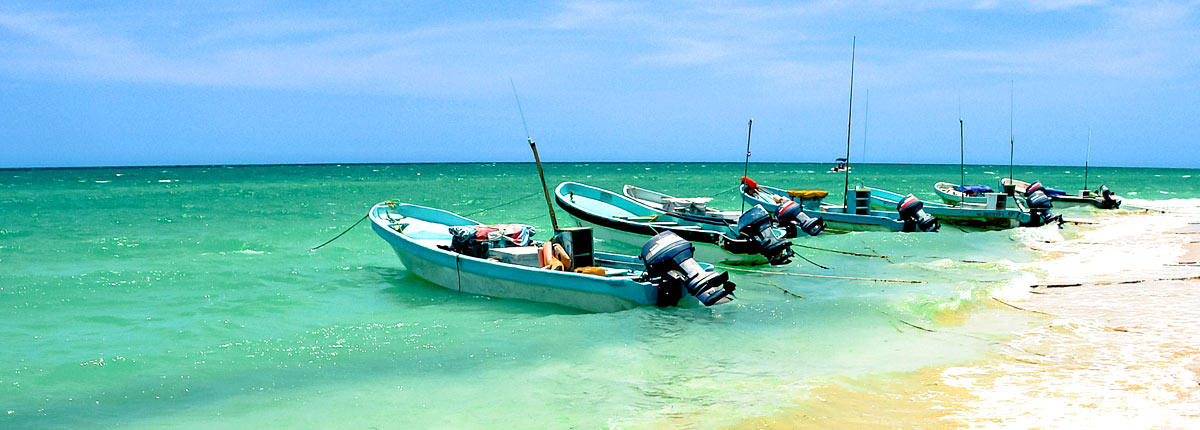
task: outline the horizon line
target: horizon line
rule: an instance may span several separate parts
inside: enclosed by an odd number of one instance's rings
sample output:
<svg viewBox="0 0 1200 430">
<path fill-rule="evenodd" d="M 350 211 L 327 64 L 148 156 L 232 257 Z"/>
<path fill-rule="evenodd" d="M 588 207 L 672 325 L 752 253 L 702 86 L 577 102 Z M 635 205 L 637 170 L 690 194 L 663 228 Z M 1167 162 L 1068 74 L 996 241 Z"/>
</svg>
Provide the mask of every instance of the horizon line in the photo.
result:
<svg viewBox="0 0 1200 430">
<path fill-rule="evenodd" d="M 46 166 L 0 167 L 0 171 L 37 170 L 59 170 L 134 169 L 166 168 L 261 167 L 346 166 L 397 165 L 473 164 L 477 165 L 496 164 L 534 164 L 534 161 L 421 161 L 419 162 L 324 162 L 302 163 L 231 163 L 209 164 L 168 164 L 128 165 L 70 166 Z M 747 164 L 733 161 L 552 161 L 541 164 L 735 164 Z M 1200 169 L 1200 167 L 1123 166 L 1098 165 L 1090 167 L 1134 169 Z M 881 165 L 953 165 L 953 163 L 891 163 L 861 162 L 849 164 L 852 166 L 858 164 Z M 749 162 L 748 164 L 833 164 L 828 162 L 794 161 L 781 161 L 777 162 Z M 1066 168 L 1085 167 L 1081 165 L 1012 164 L 1013 167 L 1061 167 Z M 972 166 L 1006 166 L 1002 164 L 965 164 Z"/>
</svg>

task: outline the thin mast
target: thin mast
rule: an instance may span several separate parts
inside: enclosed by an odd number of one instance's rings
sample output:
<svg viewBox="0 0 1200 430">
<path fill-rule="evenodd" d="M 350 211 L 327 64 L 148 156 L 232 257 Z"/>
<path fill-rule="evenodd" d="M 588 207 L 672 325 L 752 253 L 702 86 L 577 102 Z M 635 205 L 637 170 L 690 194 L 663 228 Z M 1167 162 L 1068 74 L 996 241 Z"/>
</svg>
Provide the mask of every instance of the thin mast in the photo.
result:
<svg viewBox="0 0 1200 430">
<path fill-rule="evenodd" d="M 745 162 L 744 167 L 744 173 L 743 177 L 747 177 L 748 173 L 748 160 L 751 154 L 750 149 L 751 135 L 752 129 L 753 119 L 751 118 L 748 123 L 748 128 L 746 150 Z M 742 211 L 745 212 L 745 199 L 742 199 Z"/>
<path fill-rule="evenodd" d="M 864 126 L 863 143 L 862 156 L 864 163 L 866 159 L 867 147 L 867 131 L 869 122 L 869 90 L 870 89 L 866 90 L 864 112 Z"/>
<path fill-rule="evenodd" d="M 958 109 L 959 113 L 960 129 L 960 186 L 966 186 L 965 179 L 965 154 L 964 131 L 963 133 L 964 126 L 961 111 L 961 100 L 960 98 Z"/>
<path fill-rule="evenodd" d="M 1013 134 L 1013 100 L 1014 86 L 1013 81 L 1010 81 L 1010 167 L 1009 184 L 1013 184 L 1013 163 L 1015 148 L 1015 142 Z"/>
<path fill-rule="evenodd" d="M 848 179 L 850 168 L 850 150 L 851 128 L 853 93 L 854 62 L 855 56 L 856 35 L 852 40 L 852 52 L 851 73 L 849 97 L 849 106 L 847 132 L 846 159 L 844 191 L 844 198 L 843 207 L 848 207 Z"/>
<path fill-rule="evenodd" d="M 965 179 L 965 156 L 964 125 L 961 115 L 959 119 L 960 123 L 960 178 L 961 186 L 966 186 Z"/>
<path fill-rule="evenodd" d="M 1088 190 L 1088 170 L 1090 158 L 1090 146 L 1092 131 L 1091 127 L 1089 126 L 1088 134 L 1087 149 L 1085 157 L 1085 183 L 1084 190 Z"/>
<path fill-rule="evenodd" d="M 527 135 L 527 140 L 534 155 L 538 171 L 546 202 L 548 207 L 553 229 L 556 234 L 560 231 L 558 226 L 555 214 L 550 198 L 538 152 L 535 143 L 531 137 L 527 125 L 515 86 L 515 84 L 510 77 L 510 84 L 512 87 L 516 101 L 522 120 L 525 131 Z"/>
</svg>

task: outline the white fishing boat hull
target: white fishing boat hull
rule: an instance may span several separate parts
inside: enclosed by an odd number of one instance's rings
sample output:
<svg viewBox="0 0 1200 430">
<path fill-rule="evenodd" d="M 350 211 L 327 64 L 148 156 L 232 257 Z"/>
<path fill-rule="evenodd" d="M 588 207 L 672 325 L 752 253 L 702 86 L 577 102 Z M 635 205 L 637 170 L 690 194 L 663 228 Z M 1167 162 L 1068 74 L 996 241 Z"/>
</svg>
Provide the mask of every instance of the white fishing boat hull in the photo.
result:
<svg viewBox="0 0 1200 430">
<path fill-rule="evenodd" d="M 608 312 L 656 304 L 658 300 L 657 286 L 648 282 L 636 281 L 633 269 L 628 276 L 600 276 L 549 270 L 506 263 L 459 254 L 439 247 L 450 243 L 449 225 L 479 225 L 476 222 L 445 211 L 402 203 L 390 205 L 386 204 L 375 205 L 369 213 L 374 231 L 390 245 L 404 266 L 415 275 L 443 288 L 467 294 L 549 303 L 592 312 Z M 596 262 L 608 262 L 606 266 L 637 268 L 642 264 L 638 257 L 596 252 Z M 699 301 L 684 292 L 678 305 L 699 306 Z M 711 270 L 712 265 L 702 264 L 704 270 Z"/>
</svg>

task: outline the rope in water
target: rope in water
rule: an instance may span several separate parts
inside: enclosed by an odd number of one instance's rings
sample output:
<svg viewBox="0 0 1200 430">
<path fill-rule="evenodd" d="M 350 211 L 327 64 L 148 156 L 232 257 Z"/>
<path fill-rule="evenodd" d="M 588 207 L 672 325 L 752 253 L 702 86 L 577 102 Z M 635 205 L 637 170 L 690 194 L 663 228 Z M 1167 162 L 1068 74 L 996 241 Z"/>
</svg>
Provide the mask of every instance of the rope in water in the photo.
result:
<svg viewBox="0 0 1200 430">
<path fill-rule="evenodd" d="M 894 258 L 917 258 L 942 259 L 945 257 L 927 256 L 891 256 L 874 254 L 860 253 L 817 247 L 793 243 L 793 246 L 798 247 L 847 255 L 871 258 L 889 259 Z M 962 263 L 979 264 L 987 264 L 987 261 L 975 260 L 953 260 Z"/>
<path fill-rule="evenodd" d="M 793 243 L 793 246 L 809 249 L 817 250 L 836 253 L 840 254 L 864 257 L 873 258 L 879 258 L 886 259 L 891 257 L 881 255 L 869 254 L 852 252 L 811 246 Z"/>
<path fill-rule="evenodd" d="M 369 217 L 369 214 L 365 215 L 349 227 L 331 239 L 315 247 L 311 248 L 308 252 L 312 252 L 331 243 L 344 235 L 354 228 Z"/>
<path fill-rule="evenodd" d="M 533 192 L 533 193 L 490 207 L 478 210 L 461 216 L 470 218 L 469 217 L 491 210 L 515 203 L 519 201 L 523 200 L 542 194 L 538 192 Z"/>
<path fill-rule="evenodd" d="M 501 207 L 512 204 L 517 202 L 537 195 L 542 193 L 535 192 L 503 203 L 463 215 L 464 217 L 468 217 Z M 369 213 L 358 220 L 348 228 L 329 240 L 315 247 L 311 248 L 308 252 L 312 252 L 329 244 L 341 237 L 347 233 L 369 217 Z M 387 203 L 391 204 L 392 200 Z"/>
<path fill-rule="evenodd" d="M 927 281 L 915 280 L 907 280 L 887 279 L 875 278 L 853 277 L 827 275 L 807 274 L 747 269 L 734 267 L 722 266 L 722 269 L 754 273 L 803 277 L 850 280 L 870 281 L 875 282 L 894 283 L 917 284 L 923 284 Z"/>
</svg>

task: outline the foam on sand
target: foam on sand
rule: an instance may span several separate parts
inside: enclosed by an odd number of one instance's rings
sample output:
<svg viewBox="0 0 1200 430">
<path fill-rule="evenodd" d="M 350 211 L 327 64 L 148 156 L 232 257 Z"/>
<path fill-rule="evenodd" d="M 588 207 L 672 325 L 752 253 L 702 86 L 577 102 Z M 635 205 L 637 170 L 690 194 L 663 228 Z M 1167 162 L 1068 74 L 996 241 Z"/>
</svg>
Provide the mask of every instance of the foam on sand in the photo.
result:
<svg viewBox="0 0 1200 430">
<path fill-rule="evenodd" d="M 1107 217 L 1095 229 L 1068 240 L 1037 243 L 1051 258 L 1028 264 L 1031 272 L 1043 274 L 1028 299 L 1013 298 L 1022 308 L 1047 313 L 1049 321 L 1011 342 L 1003 360 L 945 369 L 940 376 L 947 385 L 972 393 L 966 407 L 946 417 L 976 427 L 1043 428 L 1200 428 L 1200 334 L 1200 268 L 1180 263 L 1184 256 L 1200 251 L 1200 244 L 1194 243 L 1192 231 L 1200 232 L 1200 209 L 1193 199 L 1190 206 L 1180 205 L 1166 213 Z"/>
</svg>

